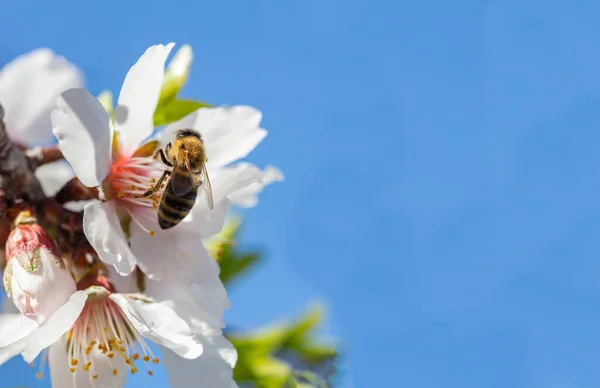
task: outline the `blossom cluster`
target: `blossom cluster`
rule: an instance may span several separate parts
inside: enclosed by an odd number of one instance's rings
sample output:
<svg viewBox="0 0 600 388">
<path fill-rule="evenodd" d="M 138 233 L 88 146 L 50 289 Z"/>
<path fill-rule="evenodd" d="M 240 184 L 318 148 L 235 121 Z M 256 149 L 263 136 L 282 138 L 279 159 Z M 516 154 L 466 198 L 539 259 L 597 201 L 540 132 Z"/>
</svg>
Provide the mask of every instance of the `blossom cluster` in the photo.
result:
<svg viewBox="0 0 600 388">
<path fill-rule="evenodd" d="M 261 169 L 242 160 L 265 138 L 267 131 L 261 127 L 261 112 L 249 106 L 212 106 L 187 104 L 183 115 L 161 115 L 161 106 L 178 106 L 177 93 L 186 80 L 192 60 L 192 49 L 184 44 L 165 68 L 174 43 L 149 47 L 126 74 L 115 108 L 109 98 L 95 97 L 83 87 L 83 74 L 71 63 L 48 49 L 39 49 L 19 57 L 0 70 L 0 239 L 4 244 L 3 281 L 7 296 L 0 319 L 0 365 L 18 354 L 28 363 L 38 361 L 42 370 L 47 362 L 53 387 L 123 387 L 128 374 L 142 372 L 152 376 L 158 363 L 167 368 L 170 386 L 234 387 L 233 371 L 237 358 L 236 350 L 223 335 L 223 311 L 231 306 L 219 275 L 219 266 L 205 246 L 207 240 L 221 231 L 231 206 L 250 207 L 257 203 L 257 196 L 267 184 L 284 179 L 280 171 L 272 166 Z M 181 129 L 199 133 L 206 156 L 201 184 L 210 184 L 212 201 L 197 193 L 192 208 L 176 226 L 164 230 L 159 223 L 159 211 L 175 167 L 161 160 L 161 151 L 172 147 Z M 160 356 L 153 353 L 151 343 L 160 346 Z M 180 145 L 179 156 L 193 152 Z"/>
</svg>

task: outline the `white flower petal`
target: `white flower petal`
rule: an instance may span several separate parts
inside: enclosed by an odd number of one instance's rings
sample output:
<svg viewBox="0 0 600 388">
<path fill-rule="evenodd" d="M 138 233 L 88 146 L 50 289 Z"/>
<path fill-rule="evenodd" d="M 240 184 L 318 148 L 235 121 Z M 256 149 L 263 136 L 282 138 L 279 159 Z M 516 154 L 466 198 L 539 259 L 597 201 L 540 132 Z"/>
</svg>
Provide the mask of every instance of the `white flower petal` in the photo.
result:
<svg viewBox="0 0 600 388">
<path fill-rule="evenodd" d="M 109 265 L 113 265 L 118 273 L 123 276 L 131 273 L 135 267 L 136 262 L 136 258 L 127 244 L 122 228 L 117 215 L 115 200 L 102 203 L 90 203 L 85 206 L 83 222 L 84 232 L 88 240 L 99 256 L 102 261 Z"/>
<path fill-rule="evenodd" d="M 82 368 L 78 368 L 75 375 L 69 371 L 69 361 L 66 350 L 67 348 L 66 336 L 62 336 L 57 342 L 50 346 L 49 350 L 48 359 L 52 387 L 57 388 L 77 388 L 93 386 L 90 381 L 92 380 L 91 372 L 82 370 Z M 93 380 L 96 387 L 107 388 L 120 388 L 124 387 L 127 379 L 126 365 L 122 357 L 115 357 L 111 359 L 100 353 L 97 348 L 94 348 L 88 357 L 90 357 L 98 377 Z M 116 369 L 120 372 L 113 376 L 112 369 Z"/>
<path fill-rule="evenodd" d="M 167 126 L 161 136 L 161 143 L 162 147 L 173 140 L 175 131 L 186 128 L 197 130 L 203 138 L 208 159 L 207 166 L 209 170 L 224 166 L 249 154 L 268 133 L 265 129 L 260 128 L 260 122 L 262 118 L 261 112 L 254 108 L 247 106 L 233 106 L 230 107 L 200 108 L 178 121 Z"/>
<path fill-rule="evenodd" d="M 274 182 L 280 182 L 284 180 L 284 177 L 280 170 L 273 166 L 267 166 L 264 171 L 261 181 L 252 183 L 243 188 L 239 189 L 228 195 L 229 200 L 235 205 L 247 208 L 256 206 L 258 202 L 258 194 L 268 185 Z"/>
<path fill-rule="evenodd" d="M 264 173 L 258 168 L 250 163 L 241 162 L 232 166 L 223 168 L 216 171 L 211 181 L 214 199 L 226 198 L 240 190 L 242 190 L 252 185 L 261 183 L 264 177 Z"/>
<path fill-rule="evenodd" d="M 54 343 L 59 340 L 62 335 L 68 331 L 79 316 L 84 306 L 88 296 L 87 291 L 76 291 L 66 303 L 61 307 L 51 316 L 47 319 L 29 336 L 26 347 L 22 354 L 24 360 L 28 363 L 32 362 L 39 354 L 43 350 Z"/>
<path fill-rule="evenodd" d="M 22 339 L 22 340 L 11 343 L 4 347 L 0 347 L 0 365 L 4 364 L 4 363 L 18 354 L 23 352 L 27 345 L 26 338 Z"/>
<path fill-rule="evenodd" d="M 151 135 L 154 130 L 153 119 L 163 83 L 165 71 L 165 62 L 175 43 L 170 43 L 166 45 L 156 45 L 149 48 L 130 69 L 124 81 L 115 110 L 115 116 L 123 153 L 129 155 L 134 152 L 144 139 Z"/>
<path fill-rule="evenodd" d="M 138 259 L 138 265 L 149 278 L 156 280 L 167 280 L 185 286 L 195 283 L 201 283 L 218 273 L 218 265 L 209 255 L 205 248 L 200 235 L 176 227 L 166 230 L 161 230 L 158 225 L 156 213 L 149 209 L 136 209 L 134 215 L 139 223 L 148 230 L 155 231 L 154 235 L 150 235 L 135 222 L 131 222 L 130 233 L 131 249 Z"/>
<path fill-rule="evenodd" d="M 166 347 L 172 350 L 181 357 L 189 359 L 193 359 L 198 357 L 202 354 L 203 348 L 200 342 L 192 333 L 186 322 L 182 319 L 169 307 L 160 303 L 148 303 L 140 301 L 118 294 L 111 294 L 109 297 L 118 305 L 129 320 L 132 325 L 140 334 L 158 344 Z"/>
<path fill-rule="evenodd" d="M 0 348 L 5 347 L 22 339 L 28 336 L 38 325 L 35 321 L 30 319 L 19 313 L 14 314 L 0 314 Z"/>
<path fill-rule="evenodd" d="M 117 291 L 124 294 L 133 293 L 139 293 L 144 291 L 138 288 L 137 277 L 137 271 L 134 270 L 131 274 L 124 276 L 119 275 L 114 266 L 107 266 L 108 276 Z"/>
<path fill-rule="evenodd" d="M 224 310 L 230 307 L 230 303 L 228 299 L 224 286 L 217 276 L 216 278 L 201 285 L 195 284 L 189 287 L 181 287 L 175 284 L 168 282 L 160 282 L 149 280 L 147 283 L 146 295 L 169 306 L 183 319 L 187 322 L 194 334 L 200 334 L 205 335 L 206 328 L 210 328 L 213 333 L 221 333 L 221 329 L 225 327 L 222 319 Z"/>
<path fill-rule="evenodd" d="M 199 198 L 187 217 L 178 225 L 174 227 L 180 230 L 186 230 L 193 233 L 196 233 L 204 239 L 219 233 L 222 229 L 225 221 L 226 216 L 230 208 L 230 203 L 227 198 L 223 198 L 215 202 L 213 209 L 209 209 L 207 202 L 202 200 Z M 199 193 L 199 197 L 203 194 Z"/>
<path fill-rule="evenodd" d="M 211 338 L 202 338 L 204 348 L 204 352 L 198 359 L 190 360 L 182 359 L 168 349 L 164 349 L 162 353 L 163 362 L 167 371 L 169 379 L 169 385 L 173 388 L 185 388 L 189 387 L 191 381 L 196 382 L 195 387 L 200 388 L 225 388 L 238 387 L 233 378 L 233 369 L 237 361 L 237 353 L 235 349 L 227 339 L 222 336 L 215 336 Z"/>
<path fill-rule="evenodd" d="M 173 228 L 177 228 L 200 234 L 204 238 L 210 237 L 220 232 L 224 223 L 226 214 L 228 212 L 230 203 L 228 197 L 233 194 L 248 187 L 258 184 L 263 181 L 265 173 L 252 164 L 241 162 L 231 167 L 227 167 L 217 170 L 209 177 L 211 181 L 212 191 L 215 204 L 213 210 L 209 210 L 207 201 L 204 198 L 200 189 L 197 201 L 190 213 L 179 225 Z"/>
<path fill-rule="evenodd" d="M 55 54 L 51 49 L 41 48 L 19 56 L 0 70 L 0 101 L 5 111 L 4 121 L 10 138 L 17 143 L 30 147 L 36 145 L 44 145 L 54 142 L 50 120 L 50 113 L 55 107 L 58 96 L 65 90 L 83 86 L 83 77 L 78 68 L 64 58 Z"/>
<path fill-rule="evenodd" d="M 51 116 L 54 134 L 58 139 L 61 151 L 74 170 L 80 181 L 88 187 L 94 187 L 100 185 L 111 169 L 111 149 L 112 125 L 108 115 L 98 100 L 87 91 L 83 89 L 70 89 L 61 94 L 57 102 L 58 108 L 53 111 Z"/>
<path fill-rule="evenodd" d="M 73 170 L 66 161 L 56 161 L 58 162 L 49 163 L 41 166 L 36 169 L 35 174 L 42 186 L 45 195 L 49 197 L 53 196 L 68 182 L 76 175 Z"/>
<path fill-rule="evenodd" d="M 17 252 L 12 260 L 12 271 L 11 284 L 12 292 L 11 296 L 20 312 L 41 323 L 56 312 L 71 296 L 76 290 L 76 285 L 69 271 L 64 267 L 60 267 L 56 264 L 56 260 L 63 260 L 56 256 L 53 247 L 42 246 L 37 252 Z M 31 233 L 25 232 L 19 233 L 22 229 L 13 230 L 13 236 L 18 240 L 25 238 L 32 237 Z M 31 273 L 27 265 L 29 259 L 36 257 L 38 261 L 38 269 Z M 9 248 L 15 245 L 12 238 L 6 243 L 10 250 L 16 248 Z M 48 242 L 52 243 L 47 235 Z M 44 245 L 44 242 L 37 242 Z"/>
</svg>

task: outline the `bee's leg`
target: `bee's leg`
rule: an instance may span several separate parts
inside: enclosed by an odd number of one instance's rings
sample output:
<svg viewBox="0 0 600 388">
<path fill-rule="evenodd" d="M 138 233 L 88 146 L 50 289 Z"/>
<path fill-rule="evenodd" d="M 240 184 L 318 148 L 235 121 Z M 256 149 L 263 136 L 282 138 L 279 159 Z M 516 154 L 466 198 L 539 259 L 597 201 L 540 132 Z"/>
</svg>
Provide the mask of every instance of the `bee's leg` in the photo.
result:
<svg viewBox="0 0 600 388">
<path fill-rule="evenodd" d="M 159 179 L 155 186 L 144 193 L 140 195 L 134 195 L 135 198 L 140 198 L 149 196 L 155 193 L 160 187 L 165 177 L 171 174 L 171 171 L 167 170 L 165 170 L 163 174 Z"/>
<path fill-rule="evenodd" d="M 159 152 L 160 157 L 163 163 L 170 167 L 173 167 L 173 164 L 166 158 L 165 151 L 162 150 L 164 149 L 160 149 Z M 170 151 L 168 151 L 171 147 L 171 143 L 168 143 L 165 149 L 167 153 Z"/>
</svg>

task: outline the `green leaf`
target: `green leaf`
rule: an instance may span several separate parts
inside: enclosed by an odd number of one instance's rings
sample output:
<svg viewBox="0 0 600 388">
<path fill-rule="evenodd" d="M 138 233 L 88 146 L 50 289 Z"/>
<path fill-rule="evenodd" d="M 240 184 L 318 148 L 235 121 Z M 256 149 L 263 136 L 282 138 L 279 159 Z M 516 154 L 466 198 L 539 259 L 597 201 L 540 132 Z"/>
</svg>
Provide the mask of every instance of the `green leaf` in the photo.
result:
<svg viewBox="0 0 600 388">
<path fill-rule="evenodd" d="M 244 273 L 261 259 L 261 255 L 258 253 L 251 253 L 238 256 L 238 254 L 231 252 L 230 246 L 224 246 L 222 255 L 219 261 L 219 264 L 221 268 L 220 276 L 223 283 L 227 285 Z"/>
<path fill-rule="evenodd" d="M 289 335 L 286 345 L 292 348 L 296 348 L 300 347 L 307 336 L 322 320 L 324 313 L 324 308 L 318 304 L 314 304 L 309 310 L 303 318 L 298 321 L 291 324 L 287 328 Z"/>
<path fill-rule="evenodd" d="M 158 106 L 164 105 L 176 97 L 180 90 L 186 82 L 189 75 L 191 64 L 193 60 L 193 52 L 191 46 L 187 44 L 181 46 L 167 66 L 158 104 Z"/>
<path fill-rule="evenodd" d="M 331 345 L 319 344 L 313 343 L 313 340 L 307 343 L 297 344 L 294 350 L 298 351 L 302 356 L 306 362 L 311 363 L 319 363 L 327 360 L 331 358 L 336 357 L 338 353 L 335 347 Z"/>
<path fill-rule="evenodd" d="M 154 116 L 154 125 L 159 126 L 172 123 L 200 108 L 212 106 L 201 101 L 181 100 L 172 100 L 164 105 L 159 105 L 156 110 Z"/>
</svg>

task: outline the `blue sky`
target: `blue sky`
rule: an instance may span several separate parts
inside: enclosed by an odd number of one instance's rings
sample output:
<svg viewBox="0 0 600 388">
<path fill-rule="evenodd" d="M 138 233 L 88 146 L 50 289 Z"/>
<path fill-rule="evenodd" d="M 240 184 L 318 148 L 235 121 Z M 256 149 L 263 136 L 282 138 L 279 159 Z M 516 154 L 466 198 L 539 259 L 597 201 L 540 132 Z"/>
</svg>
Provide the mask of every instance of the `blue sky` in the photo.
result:
<svg viewBox="0 0 600 388">
<path fill-rule="evenodd" d="M 259 165 L 276 164 L 286 173 L 286 182 L 267 188 L 258 207 L 246 212 L 245 244 L 249 247 L 265 245 L 269 249 L 266 263 L 230 292 L 234 308 L 227 315 L 230 324 L 254 326 L 297 312 L 314 297 L 326 299 L 331 311 L 325 332 L 341 338 L 347 351 L 344 387 L 585 388 L 600 384 L 600 248 L 597 243 L 600 232 L 600 83 L 599 26 L 600 3 L 588 1 L 361 1 L 304 0 L 129 2 L 106 1 L 90 4 L 69 0 L 57 2 L 6 2 L 0 27 L 0 62 L 42 45 L 51 47 L 84 69 L 92 93 L 107 88 L 117 91 L 127 70 L 148 45 L 172 41 L 192 44 L 196 55 L 193 73 L 184 94 L 217 103 L 248 104 L 261 108 L 269 135 L 249 159 Z M 37 384 L 20 360 L 0 368 L 1 384 Z M 157 387 L 166 380 L 163 374 L 155 379 Z"/>
</svg>

